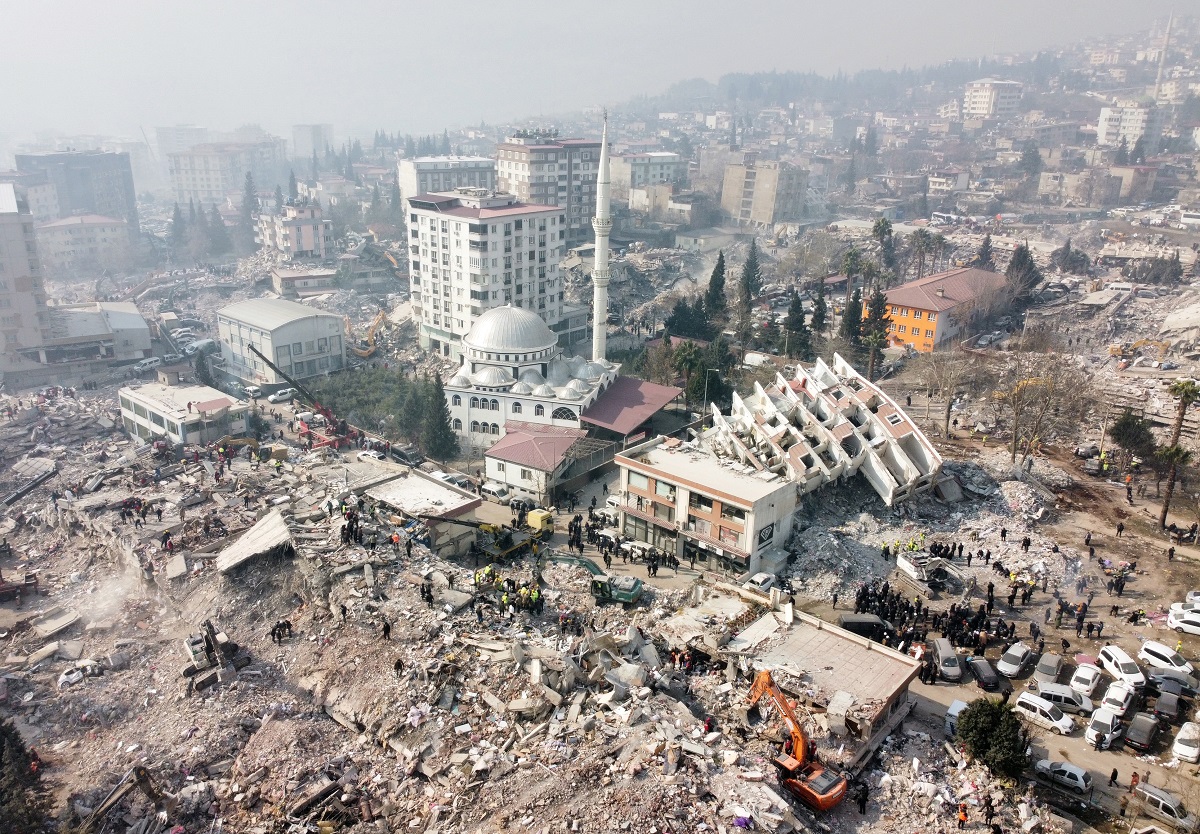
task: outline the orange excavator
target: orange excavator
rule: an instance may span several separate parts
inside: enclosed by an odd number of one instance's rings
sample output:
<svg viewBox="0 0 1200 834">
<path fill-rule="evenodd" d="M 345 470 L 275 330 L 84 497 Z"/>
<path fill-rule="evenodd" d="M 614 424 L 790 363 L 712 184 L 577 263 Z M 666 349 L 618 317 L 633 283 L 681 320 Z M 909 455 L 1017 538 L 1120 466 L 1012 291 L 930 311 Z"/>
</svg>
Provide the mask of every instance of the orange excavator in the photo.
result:
<svg viewBox="0 0 1200 834">
<path fill-rule="evenodd" d="M 792 703 L 778 687 L 768 669 L 757 673 L 748 697 L 750 705 L 757 704 L 763 695 L 768 695 L 787 726 L 791 736 L 791 750 L 776 757 L 773 761 L 777 769 L 781 785 L 793 796 L 814 811 L 826 811 L 834 808 L 844 799 L 848 785 L 846 777 L 819 763 L 809 748 L 809 741 L 794 711 Z"/>
</svg>

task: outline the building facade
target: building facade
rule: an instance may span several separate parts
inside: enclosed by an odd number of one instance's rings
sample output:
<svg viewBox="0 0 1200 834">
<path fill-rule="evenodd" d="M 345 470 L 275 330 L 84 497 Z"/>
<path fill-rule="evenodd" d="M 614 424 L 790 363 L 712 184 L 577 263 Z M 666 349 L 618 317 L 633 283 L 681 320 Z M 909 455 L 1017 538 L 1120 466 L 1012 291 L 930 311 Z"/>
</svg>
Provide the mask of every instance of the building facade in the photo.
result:
<svg viewBox="0 0 1200 834">
<path fill-rule="evenodd" d="M 209 132 L 206 127 L 191 125 L 177 125 L 173 126 L 156 127 L 155 132 L 156 142 L 160 158 L 164 159 L 170 154 L 185 151 L 197 145 L 208 143 L 210 139 Z"/>
<path fill-rule="evenodd" d="M 124 220 L 92 214 L 71 216 L 41 224 L 37 228 L 40 254 L 44 268 L 55 272 L 78 271 L 94 271 L 115 266 L 129 254 L 130 240 L 127 224 Z"/>
<path fill-rule="evenodd" d="M 755 152 L 746 152 L 741 162 L 728 164 L 721 192 L 721 207 L 737 225 L 770 226 L 776 223 L 798 220 L 803 216 L 808 185 L 808 172 L 789 163 L 777 161 L 759 161 Z"/>
<path fill-rule="evenodd" d="M 184 204 L 190 200 L 207 205 L 224 202 L 228 197 L 240 195 L 244 189 L 246 173 L 252 173 L 258 188 L 265 188 L 276 179 L 282 166 L 286 164 L 285 143 L 283 139 L 268 139 L 260 142 L 246 143 L 209 143 L 168 154 L 168 170 L 171 189 L 176 201 Z"/>
<path fill-rule="evenodd" d="M 0 337 L 3 341 L 3 352 L 0 356 L 0 377 L 7 379 L 7 374 L 26 363 L 25 352 L 37 350 L 44 340 L 49 314 L 33 219 L 25 202 L 19 199 L 13 183 L 0 183 Z"/>
<path fill-rule="evenodd" d="M 929 352 L 946 343 L 964 337 L 973 323 L 1007 304 L 1006 279 L 1003 274 L 975 268 L 960 268 L 927 276 L 884 291 L 888 303 L 889 343 L 893 346 L 908 346 L 919 352 Z"/>
<path fill-rule="evenodd" d="M 255 239 L 261 248 L 279 253 L 292 260 L 303 259 L 325 260 L 333 255 L 334 247 L 331 221 L 323 217 L 322 209 L 315 203 L 289 204 L 283 207 L 279 214 L 260 214 Z"/>
<path fill-rule="evenodd" d="M 1161 139 L 1165 113 L 1152 105 L 1129 104 L 1127 105 L 1101 108 L 1097 126 L 1097 144 L 1101 146 L 1118 146 L 1123 142 L 1131 149 L 1139 139 L 1143 139 L 1147 154 L 1156 152 Z"/>
<path fill-rule="evenodd" d="M 17 170 L 22 173 L 43 173 L 55 189 L 61 215 L 80 214 L 92 214 L 122 219 L 127 223 L 127 232 L 135 238 L 139 227 L 135 186 L 129 154 L 97 151 L 16 154 L 15 158 Z"/>
<path fill-rule="evenodd" d="M 217 321 L 224 372 L 243 381 L 259 385 L 287 385 L 286 381 L 248 349 L 253 346 L 289 376 L 299 379 L 325 375 L 344 369 L 346 362 L 343 319 L 338 316 L 318 311 L 299 303 L 282 299 L 255 299 L 229 305 L 218 312 Z"/>
<path fill-rule="evenodd" d="M 561 207 L 566 218 L 567 245 L 572 246 L 590 239 L 592 233 L 590 222 L 595 201 L 600 142 L 581 138 L 559 139 L 554 131 L 521 131 L 496 147 L 498 190 L 515 195 L 518 200 L 534 204 Z"/>
<path fill-rule="evenodd" d="M 478 188 L 496 191 L 496 160 L 489 157 L 457 156 L 430 156 L 399 160 L 397 164 L 397 181 L 402 198 L 406 198 L 427 193 L 449 192 L 459 188 Z"/>
<path fill-rule="evenodd" d="M 229 436 L 238 437 L 246 434 L 250 404 L 231 397 L 218 390 L 203 385 L 175 386 L 149 383 L 144 385 L 124 387 L 119 390 L 119 404 L 124 428 L 130 435 L 148 442 L 161 439 L 176 444 L 205 444 Z"/>
<path fill-rule="evenodd" d="M 0 172 L 0 183 L 10 183 L 15 186 L 16 197 L 28 207 L 29 213 L 35 223 L 42 223 L 58 219 L 61 215 L 56 188 L 49 180 L 44 171 L 25 174 L 14 171 Z"/>
<path fill-rule="evenodd" d="M 661 183 L 682 184 L 687 181 L 688 163 L 678 153 L 660 151 L 635 154 L 625 154 L 611 157 L 612 198 L 620 200 L 629 200 L 631 190 Z"/>
<path fill-rule="evenodd" d="M 334 134 L 332 124 L 307 124 L 292 126 L 292 157 L 296 159 L 310 160 L 314 154 L 323 158 L 327 148 L 334 146 Z"/>
<path fill-rule="evenodd" d="M 580 317 L 565 300 L 565 279 L 559 265 L 565 254 L 569 229 L 565 211 L 555 206 L 526 204 L 510 194 L 495 193 L 481 189 L 459 189 L 453 193 L 423 194 L 407 199 L 412 307 L 422 348 L 434 350 L 447 357 L 461 354 L 460 342 L 484 312 L 509 305 L 530 310 L 555 333 L 563 345 L 586 339 L 586 329 L 573 325 Z"/>
<path fill-rule="evenodd" d="M 1023 87 L 1020 82 L 990 78 L 985 78 L 968 83 L 965 88 L 962 111 L 965 118 L 992 118 L 1001 119 L 1013 117 L 1018 114 Z"/>
</svg>

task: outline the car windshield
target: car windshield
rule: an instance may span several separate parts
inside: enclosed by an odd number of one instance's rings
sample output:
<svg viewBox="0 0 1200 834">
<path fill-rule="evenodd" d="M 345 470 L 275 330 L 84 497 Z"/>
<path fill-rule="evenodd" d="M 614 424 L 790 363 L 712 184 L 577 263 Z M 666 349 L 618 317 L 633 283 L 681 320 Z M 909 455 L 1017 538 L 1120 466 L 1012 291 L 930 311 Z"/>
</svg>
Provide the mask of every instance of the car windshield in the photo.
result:
<svg viewBox="0 0 1200 834">
<path fill-rule="evenodd" d="M 1057 665 L 1053 659 L 1044 659 L 1038 664 L 1037 671 L 1045 673 L 1053 671 L 1057 668 Z"/>
<path fill-rule="evenodd" d="M 1015 665 L 1019 664 L 1024 655 L 1024 649 L 1013 648 L 1011 649 L 1003 655 L 1002 660 L 1007 663 Z"/>
<path fill-rule="evenodd" d="M 1131 662 L 1120 662 L 1118 665 L 1123 674 L 1134 675 L 1138 673 L 1138 668 L 1136 664 Z"/>
<path fill-rule="evenodd" d="M 947 657 L 943 662 L 943 666 L 949 668 L 954 668 L 958 666 L 958 661 L 957 657 Z"/>
<path fill-rule="evenodd" d="M 1051 705 L 1049 708 L 1048 713 L 1051 719 L 1055 721 L 1060 721 L 1063 717 L 1063 713 L 1057 706 Z"/>
<path fill-rule="evenodd" d="M 1195 748 L 1200 747 L 1200 736 L 1195 736 L 1191 737 L 1177 737 L 1177 745 L 1190 748 Z"/>
<path fill-rule="evenodd" d="M 1089 728 L 1096 731 L 1107 732 L 1111 727 L 1111 719 L 1102 716 L 1100 717 L 1093 717 Z"/>
</svg>

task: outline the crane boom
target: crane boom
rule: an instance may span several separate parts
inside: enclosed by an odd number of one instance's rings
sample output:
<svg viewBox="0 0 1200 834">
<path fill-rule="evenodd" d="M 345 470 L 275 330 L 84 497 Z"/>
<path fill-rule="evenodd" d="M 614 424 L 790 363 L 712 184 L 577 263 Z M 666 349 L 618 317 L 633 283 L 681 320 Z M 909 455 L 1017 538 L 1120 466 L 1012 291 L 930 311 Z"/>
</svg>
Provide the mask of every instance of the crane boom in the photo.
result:
<svg viewBox="0 0 1200 834">
<path fill-rule="evenodd" d="M 253 345 L 247 345 L 248 349 L 261 359 L 268 367 L 292 386 L 301 396 L 312 404 L 316 410 L 324 414 L 329 410 L 322 407 L 316 397 L 304 386 L 298 381 L 286 373 Z"/>
</svg>

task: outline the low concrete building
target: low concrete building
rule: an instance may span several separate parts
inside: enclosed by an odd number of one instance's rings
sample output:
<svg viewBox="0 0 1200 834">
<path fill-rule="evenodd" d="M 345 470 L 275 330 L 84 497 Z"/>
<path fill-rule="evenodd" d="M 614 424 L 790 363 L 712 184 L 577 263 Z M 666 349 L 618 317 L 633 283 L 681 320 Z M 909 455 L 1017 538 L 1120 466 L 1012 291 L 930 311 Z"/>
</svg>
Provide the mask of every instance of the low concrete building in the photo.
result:
<svg viewBox="0 0 1200 834">
<path fill-rule="evenodd" d="M 366 488 L 365 495 L 407 519 L 416 519 L 423 514 L 447 519 L 476 520 L 474 510 L 482 504 L 482 499 L 472 493 L 438 480 L 419 470 L 415 470 Z M 448 521 L 440 522 L 426 520 L 424 524 L 429 534 L 431 550 L 442 557 L 465 555 L 475 540 L 476 529 Z"/>
<path fill-rule="evenodd" d="M 305 268 L 289 269 L 281 267 L 276 267 L 271 270 L 272 288 L 284 298 L 294 298 L 322 294 L 334 290 L 337 271 L 330 268 Z"/>
<path fill-rule="evenodd" d="M 176 444 L 206 444 L 227 436 L 243 436 L 248 426 L 249 404 L 209 387 L 201 385 L 169 386 L 157 383 L 148 383 L 143 385 L 120 388 L 119 401 L 123 425 L 130 435 L 148 441 L 163 439 Z"/>
<path fill-rule="evenodd" d="M 278 214 L 261 214 L 259 218 L 256 241 L 263 249 L 278 252 L 292 259 L 307 259 L 323 260 L 333 254 L 334 246 L 331 220 L 323 218 L 322 208 L 314 204 L 286 204 Z"/>
<path fill-rule="evenodd" d="M 286 381 L 249 350 L 251 344 L 290 376 L 300 379 L 323 375 L 340 370 L 346 365 L 343 318 L 284 299 L 254 299 L 227 306 L 217 313 L 218 335 L 225 372 L 238 379 L 259 385 L 287 385 Z"/>
<path fill-rule="evenodd" d="M 792 532 L 792 518 L 800 497 L 829 483 L 861 474 L 889 506 L 933 488 L 943 463 L 940 454 L 903 410 L 888 396 L 835 353 L 832 366 L 819 359 L 811 369 L 798 368 L 792 380 L 780 374 L 767 389 L 756 383 L 752 394 L 735 395 L 729 415 L 713 410 L 713 426 L 691 443 L 660 437 L 624 450 L 615 459 L 621 474 L 619 495 L 623 532 L 691 562 L 701 563 L 735 576 L 779 571 L 787 559 L 784 548 Z"/>
<path fill-rule="evenodd" d="M 485 452 L 485 479 L 509 486 L 509 491 L 520 497 L 531 499 L 544 506 L 553 505 L 556 489 L 571 465 L 573 457 L 572 452 L 587 436 L 587 430 L 510 420 L 506 423 L 504 436 Z"/>
<path fill-rule="evenodd" d="M 55 365 L 81 363 L 80 373 L 93 372 L 114 362 L 138 360 L 150 356 L 152 346 L 149 326 L 133 302 L 90 302 L 76 305 L 63 305 L 47 308 L 48 324 L 45 338 L 36 355 L 31 357 L 44 364 Z"/>
</svg>

